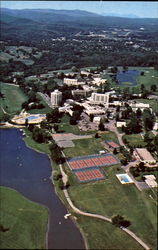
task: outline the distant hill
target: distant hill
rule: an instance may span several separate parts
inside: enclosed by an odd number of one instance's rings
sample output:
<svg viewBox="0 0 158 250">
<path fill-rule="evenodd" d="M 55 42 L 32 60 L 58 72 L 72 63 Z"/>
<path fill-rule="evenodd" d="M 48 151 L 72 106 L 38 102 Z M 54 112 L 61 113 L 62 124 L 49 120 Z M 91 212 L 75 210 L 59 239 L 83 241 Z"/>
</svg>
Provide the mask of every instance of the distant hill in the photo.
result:
<svg viewBox="0 0 158 250">
<path fill-rule="evenodd" d="M 103 13 L 100 15 L 104 16 L 108 16 L 119 17 L 132 18 L 140 18 L 140 17 L 133 14 L 125 14 L 111 13 Z"/>
<path fill-rule="evenodd" d="M 157 29 L 158 25 L 158 19 L 150 18 L 132 18 L 112 17 L 103 16 L 93 13 L 85 11 L 77 10 L 64 10 L 42 9 L 29 9 L 17 10 L 2 8 L 1 11 L 1 33 L 2 39 L 11 39 L 15 38 L 20 40 L 24 39 L 28 41 L 39 41 L 45 39 L 53 38 L 58 36 L 71 36 L 75 34 L 80 31 L 104 30 L 110 28 L 119 28 L 138 29 L 142 26 L 149 30 L 153 31 Z"/>
</svg>

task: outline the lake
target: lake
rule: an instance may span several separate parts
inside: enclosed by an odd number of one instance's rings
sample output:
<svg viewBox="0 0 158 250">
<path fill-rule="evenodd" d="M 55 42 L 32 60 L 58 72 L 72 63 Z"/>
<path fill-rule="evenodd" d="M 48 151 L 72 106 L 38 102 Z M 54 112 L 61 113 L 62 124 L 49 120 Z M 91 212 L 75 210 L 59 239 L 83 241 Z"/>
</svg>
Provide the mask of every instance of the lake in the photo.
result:
<svg viewBox="0 0 158 250">
<path fill-rule="evenodd" d="M 130 85 L 134 86 L 137 85 L 137 81 L 136 80 L 137 76 L 141 75 L 140 74 L 140 72 L 136 70 L 127 70 L 129 71 L 124 71 L 126 72 L 122 71 L 118 72 L 116 78 L 118 80 L 119 84 L 121 84 L 125 82 L 128 82 L 133 83 L 129 85 L 132 86 Z"/>
<path fill-rule="evenodd" d="M 23 140 L 22 132 L 17 129 L 0 129 L 0 144 L 1 148 L 0 161 L 0 185 L 12 188 L 18 191 L 27 198 L 33 201 L 41 204 L 49 208 L 49 222 L 48 245 L 48 249 L 85 249 L 84 242 L 81 233 L 71 219 L 65 219 L 64 216 L 67 212 L 66 208 L 64 206 L 56 194 L 50 178 L 51 174 L 51 164 L 49 159 L 47 155 L 37 152 L 27 147 L 26 146 Z"/>
</svg>

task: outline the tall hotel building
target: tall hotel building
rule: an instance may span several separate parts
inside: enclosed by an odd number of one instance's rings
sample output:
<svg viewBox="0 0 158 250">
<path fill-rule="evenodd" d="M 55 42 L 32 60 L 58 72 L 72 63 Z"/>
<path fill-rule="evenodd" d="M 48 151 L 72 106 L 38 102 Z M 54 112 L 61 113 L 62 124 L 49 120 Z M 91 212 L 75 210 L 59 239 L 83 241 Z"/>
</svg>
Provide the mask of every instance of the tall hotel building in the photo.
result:
<svg viewBox="0 0 158 250">
<path fill-rule="evenodd" d="M 109 93 L 102 94 L 98 93 L 92 93 L 91 98 L 91 103 L 94 104 L 104 104 L 107 108 L 109 105 Z"/>
<path fill-rule="evenodd" d="M 55 91 L 51 93 L 51 102 L 52 106 L 56 107 L 60 105 L 62 101 L 62 92 L 58 91 L 60 90 L 55 90 Z"/>
</svg>

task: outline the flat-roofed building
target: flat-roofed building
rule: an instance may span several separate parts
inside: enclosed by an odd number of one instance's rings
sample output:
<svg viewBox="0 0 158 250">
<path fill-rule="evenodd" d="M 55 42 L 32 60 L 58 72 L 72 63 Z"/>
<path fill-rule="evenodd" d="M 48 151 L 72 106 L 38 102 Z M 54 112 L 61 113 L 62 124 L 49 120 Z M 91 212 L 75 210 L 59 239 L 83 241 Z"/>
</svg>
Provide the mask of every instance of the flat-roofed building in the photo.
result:
<svg viewBox="0 0 158 250">
<path fill-rule="evenodd" d="M 158 130 L 158 122 L 155 122 L 154 127 L 153 125 L 153 130 Z"/>
<path fill-rule="evenodd" d="M 74 86 L 83 85 L 86 83 L 84 82 L 78 81 L 78 79 L 64 78 L 63 81 L 63 83 L 69 86 Z"/>
<path fill-rule="evenodd" d="M 130 104 L 129 102 L 129 106 L 131 106 L 132 110 L 135 111 L 139 108 L 140 108 L 142 112 L 145 108 L 146 109 L 150 108 L 150 105 L 146 103 L 147 104 L 143 103 L 132 103 Z"/>
<path fill-rule="evenodd" d="M 56 90 L 53 92 L 51 92 L 51 102 L 52 106 L 57 107 L 61 104 L 62 100 L 62 92 L 58 91 L 60 90 Z"/>
<path fill-rule="evenodd" d="M 116 123 L 116 127 L 122 127 L 122 126 L 126 127 L 126 122 L 119 121 L 117 122 Z"/>
<path fill-rule="evenodd" d="M 91 103 L 94 104 L 102 104 L 106 106 L 107 108 L 109 105 L 109 93 L 102 94 L 100 93 L 92 93 L 91 98 Z"/>
<path fill-rule="evenodd" d="M 153 187 L 158 187 L 158 185 L 156 181 L 156 179 L 154 175 L 144 175 L 145 179 L 145 181 L 149 187 L 155 188 Z"/>
<path fill-rule="evenodd" d="M 156 164 L 156 161 L 151 154 L 146 148 L 136 148 L 134 153 L 137 159 L 141 160 L 142 162 L 152 164 Z"/>
</svg>

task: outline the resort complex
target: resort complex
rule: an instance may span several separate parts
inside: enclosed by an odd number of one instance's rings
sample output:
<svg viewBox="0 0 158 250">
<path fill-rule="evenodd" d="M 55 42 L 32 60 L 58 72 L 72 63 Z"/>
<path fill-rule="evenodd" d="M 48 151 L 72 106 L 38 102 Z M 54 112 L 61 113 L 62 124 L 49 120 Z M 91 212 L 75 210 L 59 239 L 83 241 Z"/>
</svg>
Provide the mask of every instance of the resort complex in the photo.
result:
<svg viewBox="0 0 158 250">
<path fill-rule="evenodd" d="M 58 3 L 49 1 L 42 10 L 43 3 L 23 3 L 24 9 L 18 8 L 20 1 L 15 3 L 17 10 L 7 8 L 8 1 L 2 1 L 4 6 L 1 17 L 2 35 L 0 43 L 1 50 L 0 55 L 1 68 L 0 85 L 0 139 L 1 150 L 0 165 L 0 195 L 1 199 L 0 214 L 0 249 L 40 249 L 133 250 L 157 250 L 157 227 L 158 155 L 158 42 L 156 38 L 158 23 L 157 18 L 143 18 L 143 11 L 150 17 L 150 9 L 144 2 L 141 8 L 141 18 L 134 17 L 126 12 L 126 17 L 115 16 L 112 11 L 110 16 L 104 5 L 111 3 L 104 1 L 90 3 L 86 1 L 82 3 L 72 2 L 70 8 L 74 4 L 92 7 L 101 4 L 96 9 L 98 13 L 75 9 L 68 10 L 69 3 L 63 10 L 48 7 Z M 133 5 L 138 6 L 138 2 L 126 3 L 126 7 Z M 29 9 L 34 5 L 37 9 Z M 119 2 L 120 7 L 125 3 Z M 65 6 L 64 0 L 61 5 Z"/>
</svg>

